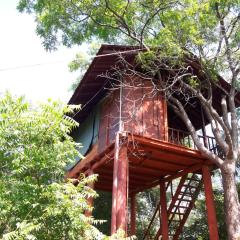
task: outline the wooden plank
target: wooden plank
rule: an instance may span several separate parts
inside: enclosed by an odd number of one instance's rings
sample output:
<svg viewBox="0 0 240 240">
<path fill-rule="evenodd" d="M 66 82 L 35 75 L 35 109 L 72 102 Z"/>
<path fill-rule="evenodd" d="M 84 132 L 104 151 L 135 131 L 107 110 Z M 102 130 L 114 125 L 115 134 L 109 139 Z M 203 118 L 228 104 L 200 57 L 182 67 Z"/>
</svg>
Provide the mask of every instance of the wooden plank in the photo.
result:
<svg viewBox="0 0 240 240">
<path fill-rule="evenodd" d="M 123 145 L 124 146 L 120 146 L 119 153 L 118 169 L 117 174 L 117 199 L 116 203 L 117 209 L 117 215 L 116 224 L 117 224 L 116 228 L 117 232 L 120 229 L 124 230 L 127 234 L 127 214 L 128 188 L 128 163 L 127 150 L 127 146 Z"/>
<path fill-rule="evenodd" d="M 135 174 L 139 174 L 140 176 L 145 175 L 145 176 L 149 176 L 153 177 L 158 178 L 161 176 L 172 173 L 173 172 L 164 172 L 154 169 L 156 168 L 151 168 L 145 167 L 145 165 L 144 164 L 140 166 L 134 165 L 135 166 L 129 165 L 129 170 L 131 175 L 133 173 Z"/>
<path fill-rule="evenodd" d="M 98 144 L 94 144 L 91 151 L 87 154 L 85 158 L 79 161 L 74 167 L 74 168 L 67 172 L 66 177 L 67 178 L 74 178 L 78 177 L 79 173 L 84 167 L 85 166 L 90 163 L 93 159 L 95 159 L 98 154 Z"/>
<path fill-rule="evenodd" d="M 119 155 L 120 148 L 119 143 L 120 139 L 119 138 L 120 133 L 117 133 L 116 136 L 114 152 L 114 162 L 113 173 L 112 198 L 112 205 L 111 224 L 111 235 L 113 235 L 117 230 L 117 200 L 118 194 L 117 190 L 118 186 L 118 173 Z"/>
<path fill-rule="evenodd" d="M 105 154 L 105 156 L 98 161 L 93 164 L 92 167 L 93 171 L 97 171 L 98 168 L 102 167 L 105 163 L 109 161 L 109 162 L 113 160 L 114 155 L 112 151 L 111 153 L 107 154 Z"/>
<path fill-rule="evenodd" d="M 149 159 L 145 159 L 144 162 L 145 165 L 143 166 L 150 167 L 160 170 L 158 171 L 162 171 L 161 170 L 170 172 L 175 173 L 175 172 L 185 168 L 185 167 L 180 165 L 180 166 L 178 165 L 166 162 L 158 161 L 155 159 L 156 160 Z"/>
<path fill-rule="evenodd" d="M 142 157 L 141 156 L 144 152 L 144 156 L 147 156 L 148 158 L 159 159 L 158 161 L 162 160 L 161 161 L 173 163 L 181 165 L 191 165 L 195 163 L 203 163 L 203 161 L 202 159 L 198 159 L 192 156 L 187 156 L 179 155 L 179 154 L 175 152 L 171 152 L 162 148 L 158 148 L 147 146 L 143 144 L 139 144 L 136 150 L 132 149 L 131 149 L 134 153 L 135 157 L 136 156 Z"/>
<path fill-rule="evenodd" d="M 163 102 L 163 110 L 164 126 L 164 133 L 163 137 L 164 136 L 163 140 L 168 141 L 168 114 L 167 107 L 167 103 L 166 99 L 163 99 L 162 104 Z"/>
<path fill-rule="evenodd" d="M 156 139 L 150 138 L 145 137 L 137 135 L 132 135 L 128 134 L 129 142 L 136 142 L 136 141 L 145 145 L 148 146 L 160 149 L 164 149 L 165 151 L 174 152 L 183 156 L 187 156 L 194 157 L 198 159 L 201 159 L 206 160 L 206 158 L 202 155 L 201 155 L 200 151 L 191 149 L 189 148 L 174 144 L 164 141 Z"/>
<path fill-rule="evenodd" d="M 188 173 L 193 173 L 197 171 L 202 168 L 202 165 L 201 164 L 197 164 L 192 166 L 191 166 L 175 174 L 176 175 L 169 176 L 165 178 L 165 182 L 168 182 L 180 177 L 181 177 L 187 174 Z"/>
</svg>

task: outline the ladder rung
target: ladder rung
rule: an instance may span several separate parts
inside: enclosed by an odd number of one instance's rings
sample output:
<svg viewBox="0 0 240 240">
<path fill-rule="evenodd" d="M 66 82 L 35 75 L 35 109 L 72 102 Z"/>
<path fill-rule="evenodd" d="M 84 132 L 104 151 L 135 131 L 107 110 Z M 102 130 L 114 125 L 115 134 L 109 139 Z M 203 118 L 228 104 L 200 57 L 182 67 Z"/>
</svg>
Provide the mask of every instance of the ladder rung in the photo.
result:
<svg viewBox="0 0 240 240">
<path fill-rule="evenodd" d="M 189 188 L 193 189 L 194 187 L 196 190 L 197 187 L 196 186 L 188 185 L 183 185 L 183 187 Z"/>
<path fill-rule="evenodd" d="M 172 207 L 176 209 L 181 208 L 188 208 L 188 206 L 176 205 L 175 205 Z"/>
<path fill-rule="evenodd" d="M 177 206 L 180 208 L 184 208 L 187 209 L 189 207 L 185 206 L 179 206 L 181 205 Z"/>
<path fill-rule="evenodd" d="M 194 177 L 190 177 L 192 178 L 186 178 L 186 180 L 193 181 L 195 181 L 200 182 L 201 180 Z"/>
<path fill-rule="evenodd" d="M 180 215 L 184 215 L 184 213 L 172 212 L 169 214 Z"/>
<path fill-rule="evenodd" d="M 189 202 L 193 201 L 192 200 L 184 199 L 180 198 L 182 199 L 177 199 L 179 202 L 179 200 Z"/>
<path fill-rule="evenodd" d="M 181 195 L 192 197 L 192 193 L 191 195 L 190 192 L 186 193 L 187 192 L 180 192 L 180 194 L 183 194 Z"/>
</svg>

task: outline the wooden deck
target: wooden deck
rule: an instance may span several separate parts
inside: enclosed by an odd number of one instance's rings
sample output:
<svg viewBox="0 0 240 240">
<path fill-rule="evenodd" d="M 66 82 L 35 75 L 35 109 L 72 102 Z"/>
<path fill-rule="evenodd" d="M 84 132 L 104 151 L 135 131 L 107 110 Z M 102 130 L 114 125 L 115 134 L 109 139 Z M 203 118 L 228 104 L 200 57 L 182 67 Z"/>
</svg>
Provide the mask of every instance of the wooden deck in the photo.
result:
<svg viewBox="0 0 240 240">
<path fill-rule="evenodd" d="M 161 140 L 123 133 L 121 136 L 121 145 L 127 147 L 128 165 L 129 179 L 128 183 L 129 189 L 129 193 L 136 193 L 157 185 L 159 184 L 159 179 L 163 178 L 168 181 L 181 176 L 189 172 L 194 172 L 200 170 L 203 164 L 212 165 L 210 161 L 205 158 L 199 151 Z M 95 190 L 112 191 L 113 177 L 114 147 L 115 143 L 111 143 L 105 150 L 98 155 L 97 146 L 94 146 L 90 153 L 72 169 L 68 172 L 67 177 L 70 178 L 77 178 L 80 173 L 88 174 L 89 168 L 95 173 L 99 175 L 98 180 L 95 185 Z"/>
</svg>

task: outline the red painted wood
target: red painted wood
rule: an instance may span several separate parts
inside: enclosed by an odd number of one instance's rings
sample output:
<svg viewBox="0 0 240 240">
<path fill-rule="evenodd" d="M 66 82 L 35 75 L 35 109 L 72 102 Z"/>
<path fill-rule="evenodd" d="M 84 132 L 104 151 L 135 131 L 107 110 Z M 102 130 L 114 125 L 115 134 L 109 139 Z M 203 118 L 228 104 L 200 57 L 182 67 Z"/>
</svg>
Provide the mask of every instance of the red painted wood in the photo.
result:
<svg viewBox="0 0 240 240">
<path fill-rule="evenodd" d="M 192 166 L 188 168 L 187 168 L 180 172 L 172 176 L 166 177 L 165 180 L 167 182 L 172 181 L 172 180 L 183 176 L 187 174 L 188 173 L 193 173 L 200 169 L 201 169 L 202 165 L 201 164 L 197 164 Z"/>
<path fill-rule="evenodd" d="M 99 145 L 98 149 L 100 153 L 104 148 L 116 140 L 115 139 L 116 134 L 119 130 L 119 89 L 117 89 L 107 96 L 102 103 L 101 108 L 100 116 L 99 135 L 98 141 Z"/>
<path fill-rule="evenodd" d="M 123 88 L 122 101 L 122 118 L 124 127 L 124 131 L 127 131 L 136 133 L 141 135 L 142 133 L 142 124 L 143 118 L 141 104 L 142 95 L 142 91 L 141 87 L 136 88 L 136 85 L 141 86 L 142 84 L 142 80 L 138 78 L 131 78 L 129 77 L 124 79 L 124 82 L 126 87 Z"/>
<path fill-rule="evenodd" d="M 164 136 L 163 140 L 168 141 L 168 116 L 167 107 L 167 103 L 165 99 L 162 100 L 163 108 L 163 120 L 164 124 L 163 127 L 164 125 L 163 136 Z"/>
<path fill-rule="evenodd" d="M 153 91 L 153 83 L 150 81 L 142 79 L 138 77 L 128 77 L 124 79 L 125 85 L 123 89 L 123 109 L 122 113 L 124 126 L 124 131 L 128 131 L 135 134 L 142 135 L 158 139 L 165 139 L 165 115 L 164 102 L 163 98 L 160 94 Z"/>
<path fill-rule="evenodd" d="M 136 196 L 137 195 L 133 194 L 131 196 L 131 235 L 136 235 Z"/>
<path fill-rule="evenodd" d="M 116 230 L 121 229 L 127 232 L 127 212 L 128 192 L 128 165 L 127 150 L 127 146 L 123 145 L 124 146 L 120 146 L 119 153 L 118 169 L 117 176 L 117 199 L 116 203 L 117 209 L 117 225 Z"/>
<path fill-rule="evenodd" d="M 208 166 L 203 166 L 202 169 L 204 186 L 206 202 L 207 214 L 208 221 L 209 233 L 210 240 L 218 240 L 219 238 L 217 224 L 216 214 L 212 186 L 210 171 Z"/>
<path fill-rule="evenodd" d="M 111 235 L 115 233 L 117 228 L 117 200 L 118 194 L 117 190 L 118 186 L 118 174 L 119 156 L 119 152 L 120 148 L 119 143 L 120 139 L 119 138 L 119 133 L 117 133 L 115 142 L 114 157 L 113 177 L 112 197 L 112 203 L 111 228 Z"/>
<path fill-rule="evenodd" d="M 168 220 L 167 207 L 166 194 L 166 190 L 165 183 L 163 179 L 160 179 L 160 196 L 161 214 L 161 222 L 162 236 L 162 240 L 168 240 Z"/>
</svg>

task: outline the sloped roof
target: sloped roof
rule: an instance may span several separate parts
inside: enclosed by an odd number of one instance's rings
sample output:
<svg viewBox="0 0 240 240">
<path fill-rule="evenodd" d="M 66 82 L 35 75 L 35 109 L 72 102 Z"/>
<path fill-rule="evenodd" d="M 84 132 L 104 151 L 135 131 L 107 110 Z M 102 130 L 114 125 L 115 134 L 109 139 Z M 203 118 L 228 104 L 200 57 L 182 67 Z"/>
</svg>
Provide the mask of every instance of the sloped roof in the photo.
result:
<svg viewBox="0 0 240 240">
<path fill-rule="evenodd" d="M 78 86 L 70 99 L 68 104 L 81 104 L 82 110 L 77 113 L 73 118 L 79 122 L 84 120 L 87 116 L 93 107 L 101 100 L 108 91 L 106 86 L 109 81 L 104 75 L 107 72 L 113 71 L 113 67 L 119 65 L 118 61 L 119 59 L 119 52 L 123 55 L 127 61 L 132 62 L 137 53 L 142 50 L 135 46 L 109 45 L 102 45 L 99 50 L 86 72 Z M 186 110 L 189 115 L 190 119 L 197 130 L 202 127 L 201 112 L 201 108 L 198 102 L 194 102 L 196 103 L 191 102 L 188 105 Z M 220 97 L 224 92 L 219 88 L 215 88 L 213 94 L 213 105 L 217 111 L 221 114 L 221 108 Z M 172 121 L 174 121 L 175 125 L 179 124 L 183 130 L 185 127 L 181 120 L 169 109 L 169 113 L 172 117 Z M 219 83 L 224 89 L 229 90 L 230 86 L 225 80 L 219 77 Z M 200 67 L 199 62 L 192 62 L 191 64 L 194 69 L 199 73 Z M 240 106 L 240 94 L 238 93 L 236 98 L 236 102 L 237 106 Z M 193 99 L 189 101 L 194 101 Z"/>
<path fill-rule="evenodd" d="M 112 71 L 112 69 L 117 63 L 119 59 L 119 52 L 121 52 L 126 58 L 130 59 L 134 59 L 138 51 L 139 47 L 133 46 L 109 45 L 102 45 L 99 50 L 86 72 L 78 86 L 67 104 L 81 104 L 82 109 L 75 117 L 76 120 L 79 121 L 83 120 L 88 114 L 90 109 L 98 103 L 101 98 L 105 95 L 106 91 L 105 87 L 108 80 L 103 76 L 107 72 Z"/>
</svg>

